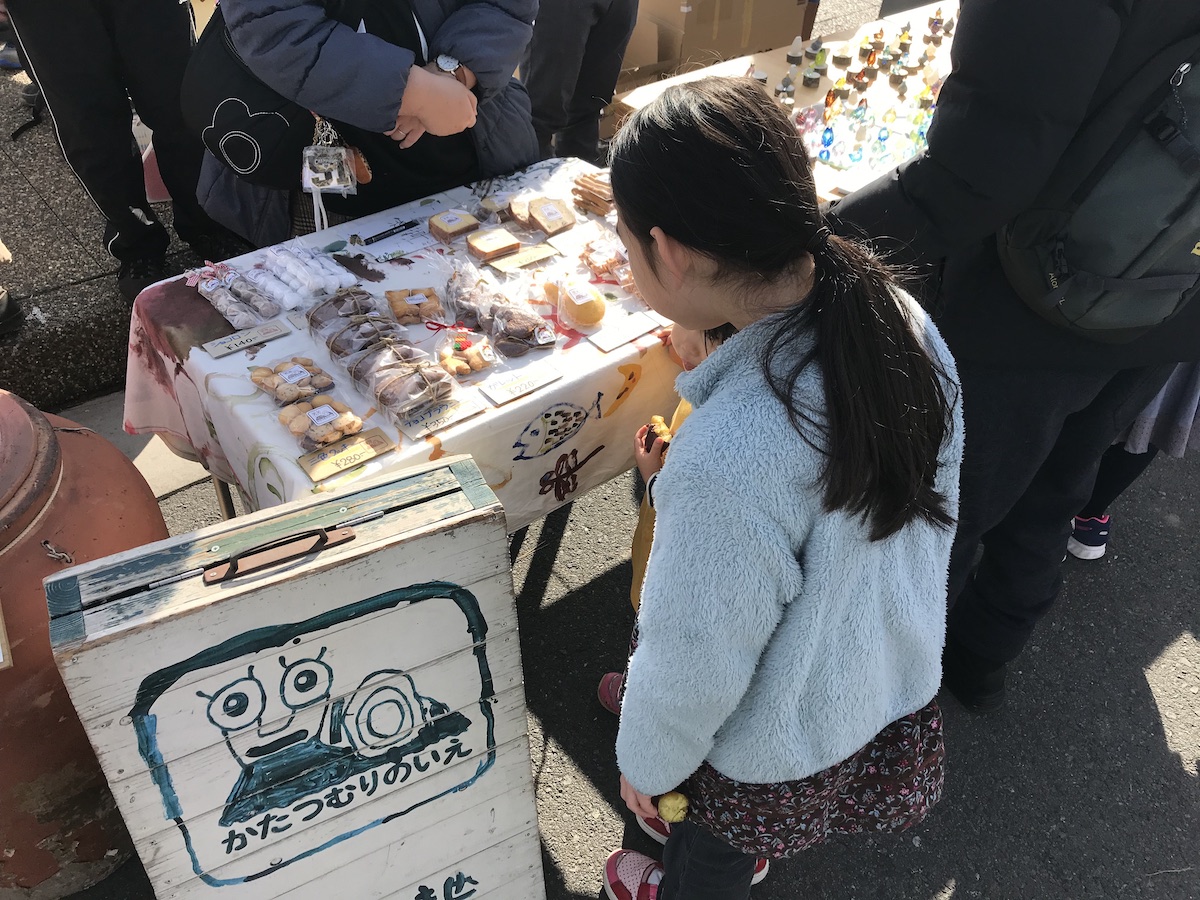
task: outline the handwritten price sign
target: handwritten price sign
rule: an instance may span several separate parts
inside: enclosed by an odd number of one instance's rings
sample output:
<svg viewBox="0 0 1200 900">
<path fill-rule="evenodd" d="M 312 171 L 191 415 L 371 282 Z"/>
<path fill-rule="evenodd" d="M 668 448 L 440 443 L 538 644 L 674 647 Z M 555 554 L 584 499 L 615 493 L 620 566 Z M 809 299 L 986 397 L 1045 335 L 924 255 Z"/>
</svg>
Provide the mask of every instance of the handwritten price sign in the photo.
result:
<svg viewBox="0 0 1200 900">
<path fill-rule="evenodd" d="M 421 440 L 427 435 L 446 428 L 451 425 L 484 411 L 485 405 L 479 397 L 473 394 L 468 394 L 425 406 L 399 423 L 399 429 L 406 436 L 415 441 Z"/>
<path fill-rule="evenodd" d="M 515 371 L 499 373 L 490 377 L 480 384 L 480 390 L 494 403 L 499 406 L 530 393 L 561 378 L 561 372 L 546 363 L 525 366 Z"/>
<path fill-rule="evenodd" d="M 378 427 L 365 432 L 350 436 L 301 456 L 298 462 L 315 484 L 393 449 L 393 444 Z"/>
</svg>

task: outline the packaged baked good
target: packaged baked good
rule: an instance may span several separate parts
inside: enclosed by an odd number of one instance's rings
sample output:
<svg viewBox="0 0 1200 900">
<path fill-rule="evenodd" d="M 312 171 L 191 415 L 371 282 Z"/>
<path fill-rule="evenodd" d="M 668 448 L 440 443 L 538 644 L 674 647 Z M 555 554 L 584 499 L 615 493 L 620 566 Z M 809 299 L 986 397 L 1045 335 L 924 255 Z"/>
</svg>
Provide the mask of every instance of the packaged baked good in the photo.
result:
<svg viewBox="0 0 1200 900">
<path fill-rule="evenodd" d="M 612 279 L 617 268 L 627 263 L 627 257 L 619 242 L 611 238 L 599 238 L 587 243 L 580 255 L 580 259 L 587 267 L 593 276 L 600 278 Z"/>
<path fill-rule="evenodd" d="M 362 431 L 363 420 L 345 404 L 327 397 L 316 397 L 311 400 L 290 404 L 279 411 L 278 420 L 298 441 L 303 450 L 309 451 Z"/>
<path fill-rule="evenodd" d="M 519 250 L 521 246 L 520 240 L 503 228 L 492 228 L 471 233 L 467 238 L 467 249 L 471 255 L 482 262 L 486 262 Z"/>
<path fill-rule="evenodd" d="M 263 320 L 274 317 L 280 314 L 280 305 L 265 292 L 259 288 L 242 274 L 236 270 L 224 264 L 217 264 L 216 268 L 225 284 L 237 299 L 254 310 Z"/>
<path fill-rule="evenodd" d="M 445 307 L 448 319 L 469 329 L 488 335 L 492 340 L 493 347 L 506 357 L 520 356 L 532 349 L 547 349 L 553 347 L 556 341 L 555 333 L 551 325 L 529 307 L 511 302 L 466 266 L 457 266 L 447 283 Z"/>
<path fill-rule="evenodd" d="M 513 195 L 509 199 L 509 212 L 512 219 L 523 228 L 529 228 L 533 227 L 529 217 L 530 203 L 536 200 L 543 199 L 540 194 L 533 191 L 523 191 Z"/>
<path fill-rule="evenodd" d="M 423 321 L 440 320 L 444 313 L 443 307 L 436 291 L 431 287 L 411 289 L 387 290 L 385 294 L 392 315 L 399 324 L 418 324 Z"/>
<path fill-rule="evenodd" d="M 587 328 L 599 325 L 607 311 L 607 303 L 604 297 L 596 287 L 581 280 L 564 279 L 560 281 L 547 283 L 545 288 L 548 299 L 558 307 L 560 322 L 572 328 Z"/>
<path fill-rule="evenodd" d="M 390 337 L 385 337 L 363 349 L 348 356 L 341 360 L 352 380 L 373 395 L 378 378 L 392 370 L 398 369 L 418 360 L 427 360 L 429 355 L 413 346 L 409 341 Z"/>
<path fill-rule="evenodd" d="M 614 210 L 614 199 L 608 170 L 599 172 L 582 174 L 575 179 L 572 192 L 574 202 L 577 208 L 603 217 Z"/>
<path fill-rule="evenodd" d="M 428 359 L 412 361 L 403 366 L 390 369 L 380 375 L 376 383 L 374 393 L 380 407 L 398 421 L 405 420 L 426 405 L 451 397 L 456 383 L 452 376 L 438 364 Z"/>
<path fill-rule="evenodd" d="M 487 335 L 461 328 L 446 328 L 442 332 L 437 354 L 439 364 L 450 374 L 458 378 L 463 378 L 492 368 L 501 363 L 501 358 L 492 345 Z"/>
<path fill-rule="evenodd" d="M 317 331 L 329 323 L 337 319 L 363 315 L 378 314 L 379 310 L 375 297 L 361 288 L 353 287 L 338 291 L 331 297 L 314 306 L 306 315 L 310 329 Z"/>
<path fill-rule="evenodd" d="M 479 211 L 485 219 L 493 221 L 503 221 L 510 217 L 510 209 L 511 193 L 498 193 L 486 196 L 480 201 Z"/>
<path fill-rule="evenodd" d="M 333 389 L 334 379 L 308 357 L 292 357 L 266 366 L 254 366 L 250 372 L 250 380 L 280 406 L 310 398 Z"/>
<path fill-rule="evenodd" d="M 530 201 L 528 211 L 528 219 L 531 227 L 538 229 L 548 236 L 552 236 L 567 230 L 574 226 L 576 219 L 574 214 L 566 204 L 559 200 L 541 197 Z"/>
<path fill-rule="evenodd" d="M 325 341 L 333 358 L 339 361 L 353 353 L 364 349 L 384 338 L 400 340 L 408 339 L 406 328 L 377 315 L 367 315 L 338 319 L 322 327 L 318 333 Z"/>
<path fill-rule="evenodd" d="M 432 236 L 446 244 L 450 244 L 456 239 L 465 235 L 479 228 L 479 222 L 473 215 L 461 210 L 449 210 L 430 217 L 428 227 Z"/>
<path fill-rule="evenodd" d="M 212 269 L 208 268 L 189 272 L 186 282 L 196 287 L 198 291 L 210 304 L 223 317 L 235 328 L 241 330 L 255 327 L 261 323 L 261 319 L 257 313 L 238 299 Z"/>
</svg>

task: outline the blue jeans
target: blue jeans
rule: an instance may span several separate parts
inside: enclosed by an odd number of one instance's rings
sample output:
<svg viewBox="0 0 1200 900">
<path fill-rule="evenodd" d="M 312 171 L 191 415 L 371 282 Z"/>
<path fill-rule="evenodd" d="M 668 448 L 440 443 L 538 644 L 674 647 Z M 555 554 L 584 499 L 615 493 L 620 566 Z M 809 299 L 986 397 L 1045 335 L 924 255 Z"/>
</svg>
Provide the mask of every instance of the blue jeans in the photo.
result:
<svg viewBox="0 0 1200 900">
<path fill-rule="evenodd" d="M 739 851 L 691 821 L 672 825 L 671 833 L 663 852 L 664 876 L 658 892 L 658 900 L 748 900 L 756 861 L 755 857 Z"/>
</svg>

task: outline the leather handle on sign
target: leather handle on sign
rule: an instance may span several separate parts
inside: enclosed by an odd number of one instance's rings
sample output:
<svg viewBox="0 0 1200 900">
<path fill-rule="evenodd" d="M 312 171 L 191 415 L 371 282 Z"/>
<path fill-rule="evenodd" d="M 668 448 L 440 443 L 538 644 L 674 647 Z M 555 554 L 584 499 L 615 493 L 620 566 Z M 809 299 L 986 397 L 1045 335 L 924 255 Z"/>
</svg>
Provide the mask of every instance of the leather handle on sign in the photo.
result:
<svg viewBox="0 0 1200 900">
<path fill-rule="evenodd" d="M 317 529 L 283 537 L 239 552 L 230 557 L 228 561 L 209 568 L 203 573 L 203 582 L 207 585 L 213 585 L 257 572 L 271 566 L 286 562 L 348 542 L 356 536 L 351 526 L 333 529 Z"/>
</svg>

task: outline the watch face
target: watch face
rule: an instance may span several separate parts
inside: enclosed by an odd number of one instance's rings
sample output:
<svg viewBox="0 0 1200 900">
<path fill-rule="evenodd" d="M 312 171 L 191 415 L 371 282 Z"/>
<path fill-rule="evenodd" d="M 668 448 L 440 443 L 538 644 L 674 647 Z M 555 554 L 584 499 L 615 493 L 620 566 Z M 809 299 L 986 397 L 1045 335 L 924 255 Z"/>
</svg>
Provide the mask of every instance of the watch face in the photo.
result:
<svg viewBox="0 0 1200 900">
<path fill-rule="evenodd" d="M 437 66 L 444 72 L 452 73 L 460 67 L 460 62 L 455 58 L 446 54 L 442 54 L 437 57 L 436 62 Z"/>
</svg>

